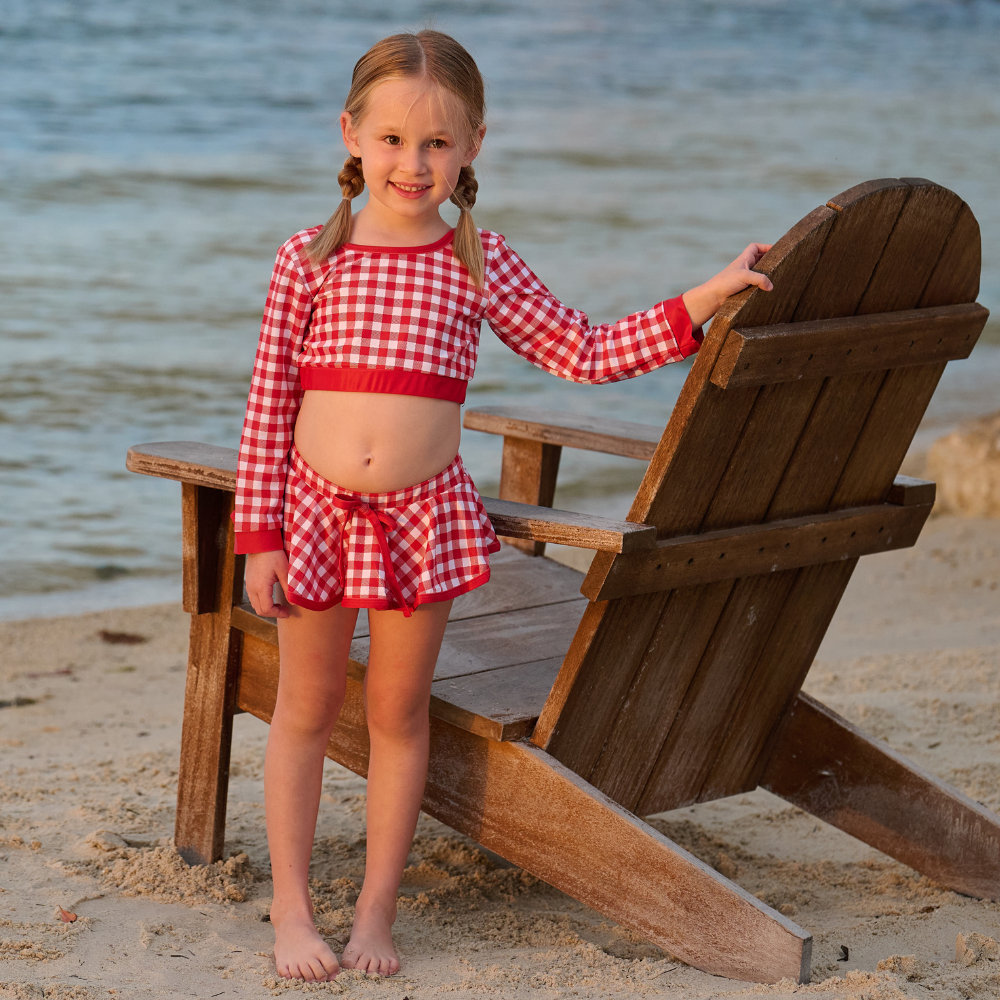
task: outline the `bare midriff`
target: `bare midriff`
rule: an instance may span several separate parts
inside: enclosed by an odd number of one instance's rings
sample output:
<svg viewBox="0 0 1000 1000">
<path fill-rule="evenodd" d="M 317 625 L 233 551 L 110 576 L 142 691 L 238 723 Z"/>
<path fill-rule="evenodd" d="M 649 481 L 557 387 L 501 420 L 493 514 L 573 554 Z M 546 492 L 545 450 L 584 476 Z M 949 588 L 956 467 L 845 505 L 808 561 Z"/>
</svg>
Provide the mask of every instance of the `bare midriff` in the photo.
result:
<svg viewBox="0 0 1000 1000">
<path fill-rule="evenodd" d="M 461 434 L 461 408 L 459 403 L 435 398 L 384 393 L 306 390 L 296 421 L 294 439 L 297 450 L 307 464 L 325 479 L 350 492 L 381 493 L 403 489 L 426 481 L 449 466 L 458 452 Z"/>
</svg>

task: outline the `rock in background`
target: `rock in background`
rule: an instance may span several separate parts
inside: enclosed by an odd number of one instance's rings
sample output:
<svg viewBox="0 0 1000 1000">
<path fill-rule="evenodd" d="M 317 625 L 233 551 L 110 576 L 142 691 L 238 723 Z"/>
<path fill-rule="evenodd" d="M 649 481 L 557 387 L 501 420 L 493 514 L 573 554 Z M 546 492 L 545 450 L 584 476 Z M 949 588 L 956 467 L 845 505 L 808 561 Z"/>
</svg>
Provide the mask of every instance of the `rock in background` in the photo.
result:
<svg viewBox="0 0 1000 1000">
<path fill-rule="evenodd" d="M 937 440 L 931 447 L 927 461 L 927 477 L 937 482 L 937 502 L 941 511 L 961 514 L 967 516 L 1000 518 L 1000 411 L 962 424 L 953 432 Z"/>
</svg>

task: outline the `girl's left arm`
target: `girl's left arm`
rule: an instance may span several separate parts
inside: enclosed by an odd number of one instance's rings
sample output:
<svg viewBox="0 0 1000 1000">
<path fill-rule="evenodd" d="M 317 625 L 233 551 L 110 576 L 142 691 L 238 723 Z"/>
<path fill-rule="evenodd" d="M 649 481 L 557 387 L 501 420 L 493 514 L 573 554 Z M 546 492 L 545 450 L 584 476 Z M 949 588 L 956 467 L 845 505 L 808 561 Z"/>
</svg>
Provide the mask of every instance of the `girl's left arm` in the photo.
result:
<svg viewBox="0 0 1000 1000">
<path fill-rule="evenodd" d="M 546 288 L 502 238 L 497 238 L 497 244 L 487 256 L 489 302 L 484 318 L 507 346 L 539 367 L 565 379 L 583 383 L 606 383 L 634 377 L 687 357 L 698 350 L 702 337 L 701 324 L 711 316 L 728 292 L 723 290 L 741 279 L 729 270 L 745 262 L 746 252 L 723 273 L 730 272 L 724 282 L 719 282 L 720 275 L 696 289 L 611 324 L 591 325 L 586 314 L 563 304 Z M 768 279 L 752 271 L 754 279 Z M 686 299 L 697 292 L 689 307 Z"/>
</svg>

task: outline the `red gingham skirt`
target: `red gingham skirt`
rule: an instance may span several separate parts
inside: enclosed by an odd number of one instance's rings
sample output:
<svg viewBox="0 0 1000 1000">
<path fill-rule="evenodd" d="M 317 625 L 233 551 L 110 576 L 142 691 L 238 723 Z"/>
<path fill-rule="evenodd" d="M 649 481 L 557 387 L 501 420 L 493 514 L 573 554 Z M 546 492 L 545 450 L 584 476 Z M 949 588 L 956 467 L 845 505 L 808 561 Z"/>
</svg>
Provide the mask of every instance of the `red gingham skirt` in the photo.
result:
<svg viewBox="0 0 1000 1000">
<path fill-rule="evenodd" d="M 289 563 L 287 601 L 312 610 L 325 610 L 338 604 L 382 610 L 401 609 L 408 616 L 419 604 L 449 600 L 489 581 L 489 554 L 501 548 L 475 486 L 458 455 L 446 469 L 424 482 L 404 489 L 380 494 L 355 493 L 332 484 L 307 465 L 293 445 L 286 480 L 284 511 L 284 537 Z"/>
</svg>

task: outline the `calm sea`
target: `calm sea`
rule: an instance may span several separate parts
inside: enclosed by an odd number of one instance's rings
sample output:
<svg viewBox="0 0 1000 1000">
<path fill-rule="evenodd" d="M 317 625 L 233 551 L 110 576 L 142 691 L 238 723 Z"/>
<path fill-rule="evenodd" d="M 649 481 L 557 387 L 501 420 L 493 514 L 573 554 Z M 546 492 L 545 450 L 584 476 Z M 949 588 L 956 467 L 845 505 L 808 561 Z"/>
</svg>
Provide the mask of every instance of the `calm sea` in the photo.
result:
<svg viewBox="0 0 1000 1000">
<path fill-rule="evenodd" d="M 0 0 L 0 618 L 172 598 L 179 590 L 179 486 L 125 472 L 124 452 L 134 442 L 189 438 L 234 446 L 238 438 L 262 303 L 275 250 L 292 232 L 325 219 L 340 197 L 333 177 L 344 155 L 334 129 L 354 61 L 383 35 L 430 25 L 454 34 L 473 52 L 489 82 L 489 125 L 476 220 L 504 233 L 556 293 L 597 320 L 613 319 L 700 282 L 752 240 L 770 241 L 835 193 L 872 176 L 927 176 L 959 192 L 979 215 L 984 237 L 983 304 L 1000 307 L 1000 3 L 863 0 L 535 2 L 248 0 Z M 686 372 L 685 364 L 605 388 L 563 384 L 511 354 L 486 330 L 470 404 L 523 403 L 664 424 Z M 920 438 L 925 443 L 964 415 L 998 407 L 1000 341 L 995 328 L 972 362 L 951 366 Z M 641 470 L 628 460 L 567 452 L 558 503 L 621 513 Z M 462 453 L 484 493 L 494 491 L 499 475 L 499 442 L 467 431 Z"/>
</svg>

